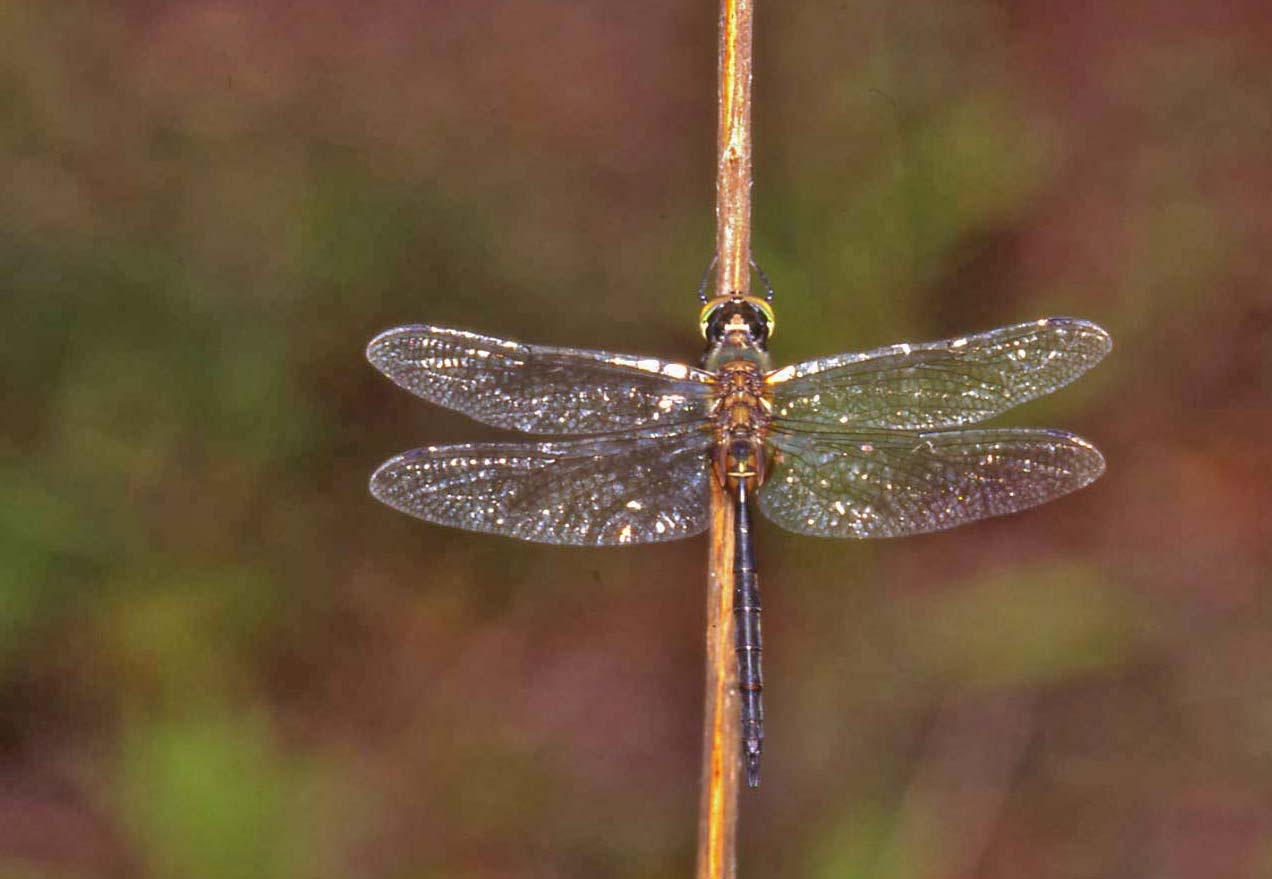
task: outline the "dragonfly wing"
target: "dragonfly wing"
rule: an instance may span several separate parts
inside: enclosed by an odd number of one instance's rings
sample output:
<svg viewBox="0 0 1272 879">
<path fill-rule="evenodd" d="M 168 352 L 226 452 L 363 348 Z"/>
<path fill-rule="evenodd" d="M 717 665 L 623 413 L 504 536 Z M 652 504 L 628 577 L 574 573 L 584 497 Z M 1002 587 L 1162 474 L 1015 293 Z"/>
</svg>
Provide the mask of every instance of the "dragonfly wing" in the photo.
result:
<svg viewBox="0 0 1272 879">
<path fill-rule="evenodd" d="M 391 329 L 374 338 L 366 350 L 369 361 L 398 385 L 429 401 L 455 410 L 493 426 L 541 434 L 598 434 L 649 426 L 684 424 L 707 417 L 712 385 L 712 374 L 683 364 L 596 351 L 527 345 L 453 329 L 419 325 Z"/>
<path fill-rule="evenodd" d="M 597 546 L 657 542 L 689 537 L 704 530 L 708 520 L 708 453 L 713 441 L 711 435 L 697 427 L 673 427 L 545 443 L 480 443 L 421 448 L 390 459 L 374 472 L 370 484 L 372 494 L 388 505 L 432 523 L 544 543 Z"/>
<path fill-rule="evenodd" d="M 801 424 L 846 429 L 871 428 L 925 430 L 953 427 L 981 421 L 1068 384 L 1103 358 L 1113 345 L 1107 332 L 1091 322 L 1069 318 L 1049 318 L 959 338 L 920 344 L 901 344 L 862 353 L 838 355 L 787 367 L 769 374 L 776 418 L 795 426 Z"/>
<path fill-rule="evenodd" d="M 1104 460 L 1098 450 L 1080 437 L 1058 430 L 1005 428 L 930 432 L 874 431 L 847 434 L 775 433 L 769 436 L 775 452 L 770 474 L 758 494 L 760 510 L 770 519 L 788 530 L 817 536 L 861 538 L 892 537 L 943 530 L 972 521 L 1030 508 L 1084 487 L 1104 472 Z"/>
</svg>

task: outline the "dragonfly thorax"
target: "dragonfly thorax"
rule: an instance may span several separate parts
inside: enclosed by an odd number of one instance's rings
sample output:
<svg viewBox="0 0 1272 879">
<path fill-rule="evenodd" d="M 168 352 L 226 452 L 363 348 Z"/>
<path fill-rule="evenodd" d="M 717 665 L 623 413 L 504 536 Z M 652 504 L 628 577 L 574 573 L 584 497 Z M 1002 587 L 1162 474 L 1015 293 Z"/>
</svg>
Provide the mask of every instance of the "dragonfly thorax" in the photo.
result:
<svg viewBox="0 0 1272 879">
<path fill-rule="evenodd" d="M 765 464 L 764 438 L 771 418 L 771 403 L 760 364 L 749 358 L 739 358 L 723 363 L 717 374 L 716 398 L 711 412 L 716 444 L 716 471 L 722 485 L 733 490 L 742 481 L 751 489 L 763 483 L 766 469 Z"/>
</svg>

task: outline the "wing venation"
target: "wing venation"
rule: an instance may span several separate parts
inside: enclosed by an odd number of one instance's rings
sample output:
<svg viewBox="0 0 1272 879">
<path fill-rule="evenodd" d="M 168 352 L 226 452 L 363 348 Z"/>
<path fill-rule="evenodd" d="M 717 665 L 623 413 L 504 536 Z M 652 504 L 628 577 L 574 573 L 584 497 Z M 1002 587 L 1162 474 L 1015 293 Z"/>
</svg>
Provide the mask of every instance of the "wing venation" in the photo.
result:
<svg viewBox="0 0 1272 879">
<path fill-rule="evenodd" d="M 816 536 L 851 538 L 893 537 L 943 530 L 976 520 L 1020 511 L 1068 494 L 1094 481 L 1104 471 L 1104 460 L 1097 449 L 1078 436 L 1060 430 L 1003 428 L 928 432 L 868 431 L 849 433 L 773 433 L 769 440 L 776 454 L 767 480 L 758 493 L 759 506 L 764 515 L 786 529 Z"/>
<path fill-rule="evenodd" d="M 969 336 L 919 344 L 900 344 L 856 354 L 844 354 L 801 363 L 769 374 L 775 414 L 780 423 L 851 430 L 865 428 L 931 430 L 979 422 L 1066 385 L 1100 361 L 1111 348 L 1110 335 L 1093 323 L 1073 318 L 1049 318 Z"/>
<path fill-rule="evenodd" d="M 713 437 L 696 427 L 676 427 L 542 443 L 479 443 L 420 448 L 388 460 L 371 476 L 371 494 L 391 507 L 436 524 L 498 534 L 541 543 L 599 546 L 659 542 L 688 537 L 705 530 L 708 519 L 708 453 Z"/>
<path fill-rule="evenodd" d="M 598 351 L 527 345 L 449 328 L 418 325 L 391 329 L 374 338 L 367 348 L 368 360 L 395 383 L 423 399 L 461 412 L 486 424 L 530 433 L 591 435 L 648 427 L 683 424 L 704 419 L 710 406 L 712 374 L 683 364 Z"/>
</svg>

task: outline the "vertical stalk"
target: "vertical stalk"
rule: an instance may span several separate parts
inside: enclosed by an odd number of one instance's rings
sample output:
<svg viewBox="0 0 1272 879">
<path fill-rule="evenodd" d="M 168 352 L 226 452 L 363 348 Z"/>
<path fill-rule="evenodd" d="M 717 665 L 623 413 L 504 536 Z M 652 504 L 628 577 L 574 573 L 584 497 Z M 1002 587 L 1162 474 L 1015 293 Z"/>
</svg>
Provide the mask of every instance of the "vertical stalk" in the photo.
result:
<svg viewBox="0 0 1272 879">
<path fill-rule="evenodd" d="M 736 872 L 736 834 L 740 780 L 740 743 L 733 604 L 733 511 L 728 494 L 712 479 L 706 642 L 706 679 L 702 785 L 699 818 L 699 843 L 696 879 L 734 879 Z M 721 0 L 719 39 L 717 188 L 717 297 L 750 291 L 751 164 L 751 97 L 753 0 Z"/>
<path fill-rule="evenodd" d="M 697 879 L 734 879 L 736 872 L 736 835 L 740 773 L 739 695 L 737 688 L 737 661 L 734 646 L 733 581 L 733 509 L 730 497 L 713 476 L 712 480 L 706 643 L 706 685 L 704 719 L 703 768 L 699 820 Z"/>
<path fill-rule="evenodd" d="M 717 296 L 725 296 L 735 293 L 748 293 L 750 286 L 752 158 L 751 110 L 753 0 L 721 0 L 718 95 L 718 135 L 716 193 L 718 279 Z"/>
</svg>

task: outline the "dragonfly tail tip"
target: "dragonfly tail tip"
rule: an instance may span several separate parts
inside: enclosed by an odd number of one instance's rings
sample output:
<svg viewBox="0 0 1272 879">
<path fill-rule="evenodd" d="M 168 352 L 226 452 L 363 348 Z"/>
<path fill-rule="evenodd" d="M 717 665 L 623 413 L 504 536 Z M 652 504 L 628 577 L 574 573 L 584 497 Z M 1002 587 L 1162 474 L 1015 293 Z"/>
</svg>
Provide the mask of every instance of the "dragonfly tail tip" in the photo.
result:
<svg viewBox="0 0 1272 879">
<path fill-rule="evenodd" d="M 745 754 L 745 762 L 747 785 L 750 789 L 758 788 L 760 779 L 760 756 L 758 752 Z"/>
</svg>

